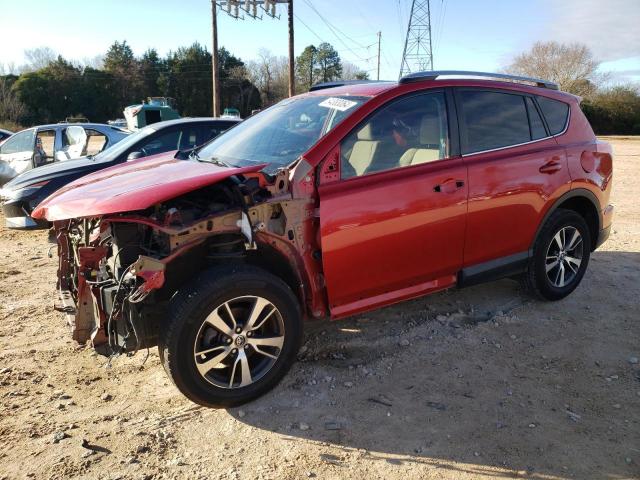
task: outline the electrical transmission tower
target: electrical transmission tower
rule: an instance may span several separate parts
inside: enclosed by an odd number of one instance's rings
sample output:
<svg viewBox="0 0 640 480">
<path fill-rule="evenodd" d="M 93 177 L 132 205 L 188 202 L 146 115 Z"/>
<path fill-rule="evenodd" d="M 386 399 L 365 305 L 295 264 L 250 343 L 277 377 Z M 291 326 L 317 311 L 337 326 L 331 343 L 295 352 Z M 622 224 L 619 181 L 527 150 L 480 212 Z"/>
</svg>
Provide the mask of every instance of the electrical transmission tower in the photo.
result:
<svg viewBox="0 0 640 480">
<path fill-rule="evenodd" d="M 431 27 L 430 4 L 430 0 L 412 0 L 411 12 L 406 37 L 400 73 L 400 77 L 413 72 L 433 70 L 433 60 L 431 36 Z"/>
</svg>

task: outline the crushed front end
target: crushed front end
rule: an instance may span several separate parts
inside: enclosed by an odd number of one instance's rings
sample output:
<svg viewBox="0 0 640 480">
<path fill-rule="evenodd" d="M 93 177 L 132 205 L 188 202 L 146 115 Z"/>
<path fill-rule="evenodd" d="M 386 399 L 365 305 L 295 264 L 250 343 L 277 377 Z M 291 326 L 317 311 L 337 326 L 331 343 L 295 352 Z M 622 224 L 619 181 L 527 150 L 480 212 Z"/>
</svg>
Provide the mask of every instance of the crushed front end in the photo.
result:
<svg viewBox="0 0 640 480">
<path fill-rule="evenodd" d="M 200 271 L 216 264 L 227 262 L 253 263 L 279 269 L 308 311 L 317 316 L 325 314 L 324 301 L 313 294 L 322 284 L 320 263 L 314 256 L 314 205 L 312 199 L 294 200 L 289 191 L 289 171 L 283 171 L 267 183 L 262 175 L 241 179 L 234 178 L 155 205 L 143 211 L 58 221 L 54 222 L 59 254 L 57 309 L 65 313 L 73 334 L 73 339 L 82 344 L 90 341 L 99 354 L 110 355 L 134 351 L 155 345 L 170 298 L 180 288 L 197 277 Z"/>
</svg>

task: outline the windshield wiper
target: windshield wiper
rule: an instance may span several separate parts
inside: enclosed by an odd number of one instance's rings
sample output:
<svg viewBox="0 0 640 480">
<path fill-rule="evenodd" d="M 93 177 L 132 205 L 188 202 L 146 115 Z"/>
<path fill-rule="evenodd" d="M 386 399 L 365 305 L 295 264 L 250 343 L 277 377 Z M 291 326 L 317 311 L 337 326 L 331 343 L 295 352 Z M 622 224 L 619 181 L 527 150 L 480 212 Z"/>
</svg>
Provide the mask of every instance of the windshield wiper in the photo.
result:
<svg viewBox="0 0 640 480">
<path fill-rule="evenodd" d="M 233 166 L 215 157 L 212 157 L 208 159 L 201 159 L 198 156 L 198 160 L 207 162 L 212 163 L 219 166 L 230 168 L 234 167 Z"/>
</svg>

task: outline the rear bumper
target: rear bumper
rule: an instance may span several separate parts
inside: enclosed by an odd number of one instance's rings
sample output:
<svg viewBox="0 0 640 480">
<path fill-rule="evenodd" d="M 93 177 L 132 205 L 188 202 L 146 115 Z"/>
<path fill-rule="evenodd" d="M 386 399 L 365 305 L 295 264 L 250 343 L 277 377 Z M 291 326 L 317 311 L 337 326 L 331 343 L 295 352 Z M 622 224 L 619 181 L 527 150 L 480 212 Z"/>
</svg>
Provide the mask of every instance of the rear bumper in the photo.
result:
<svg viewBox="0 0 640 480">
<path fill-rule="evenodd" d="M 6 202 L 2 207 L 2 208 L 5 219 L 6 228 L 23 230 L 44 229 L 50 228 L 50 223 L 45 220 L 37 220 L 32 218 L 29 214 L 30 210 L 27 203 L 20 200 Z"/>
<path fill-rule="evenodd" d="M 602 227 L 599 232 L 595 247 L 594 249 L 596 249 L 602 245 L 608 238 L 610 234 L 612 223 L 614 209 L 613 205 L 608 205 L 602 212 Z"/>
</svg>

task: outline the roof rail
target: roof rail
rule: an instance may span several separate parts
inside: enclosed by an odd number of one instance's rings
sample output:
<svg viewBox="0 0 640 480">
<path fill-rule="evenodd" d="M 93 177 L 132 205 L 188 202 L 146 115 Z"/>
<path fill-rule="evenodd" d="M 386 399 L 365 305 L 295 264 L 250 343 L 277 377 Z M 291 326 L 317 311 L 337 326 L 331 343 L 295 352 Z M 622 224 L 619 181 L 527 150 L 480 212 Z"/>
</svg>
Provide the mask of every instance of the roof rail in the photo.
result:
<svg viewBox="0 0 640 480">
<path fill-rule="evenodd" d="M 409 74 L 402 77 L 399 81 L 400 84 L 409 83 L 427 80 L 435 80 L 442 76 L 482 77 L 529 83 L 532 83 L 539 87 L 556 90 L 560 90 L 558 84 L 546 80 L 530 77 L 520 76 L 508 74 L 480 72 L 468 71 L 442 70 L 444 71 L 425 71 Z"/>
<path fill-rule="evenodd" d="M 324 89 L 338 87 L 348 85 L 353 85 L 373 83 L 384 83 L 384 81 L 372 80 L 338 80 L 328 82 L 318 83 L 310 87 L 309 90 L 310 92 Z"/>
</svg>

